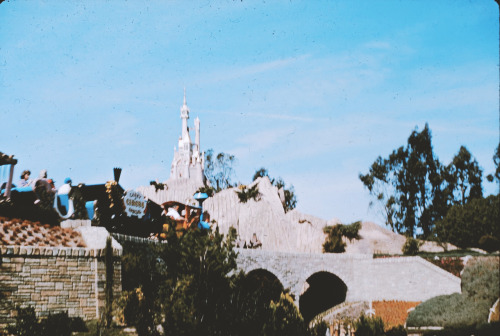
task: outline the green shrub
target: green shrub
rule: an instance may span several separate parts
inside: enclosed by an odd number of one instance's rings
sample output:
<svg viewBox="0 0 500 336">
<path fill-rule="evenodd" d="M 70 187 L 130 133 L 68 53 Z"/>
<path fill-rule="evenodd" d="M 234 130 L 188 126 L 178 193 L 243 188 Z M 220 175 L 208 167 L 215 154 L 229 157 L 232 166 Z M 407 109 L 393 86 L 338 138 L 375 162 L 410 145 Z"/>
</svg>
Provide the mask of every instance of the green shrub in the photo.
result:
<svg viewBox="0 0 500 336">
<path fill-rule="evenodd" d="M 487 257 L 483 258 L 479 257 L 480 258 L 473 258 L 469 260 L 462 274 L 462 293 L 475 301 L 486 301 L 490 308 L 499 296 L 500 273 L 499 266 L 499 257 Z"/>
<path fill-rule="evenodd" d="M 277 302 L 271 301 L 270 306 L 270 320 L 268 324 L 264 326 L 264 335 L 283 336 L 304 336 L 307 331 L 306 325 L 298 309 L 290 295 L 282 293 L 279 300 Z"/>
<path fill-rule="evenodd" d="M 327 234 L 327 236 L 323 245 L 323 253 L 341 253 L 345 252 L 345 247 L 346 245 L 342 238 L 341 230 L 339 224 L 334 226 L 328 226 L 324 227 L 323 231 Z"/>
<path fill-rule="evenodd" d="M 487 322 L 489 310 L 499 295 L 499 290 L 498 285 L 500 281 L 498 266 L 499 258 L 476 258 L 469 261 L 462 275 L 462 294 L 457 293 L 449 295 L 439 296 L 426 301 L 418 306 L 409 315 L 407 321 L 407 326 L 441 326 L 446 328 L 469 327 L 475 327 Z"/>
<path fill-rule="evenodd" d="M 41 335 L 41 327 L 36 316 L 34 308 L 30 306 L 31 307 L 24 308 L 16 307 L 17 315 L 15 324 L 7 327 L 8 333 L 18 336 L 37 336 Z"/>
<path fill-rule="evenodd" d="M 385 335 L 388 336 L 407 336 L 407 332 L 403 325 L 398 325 L 386 331 Z"/>
<path fill-rule="evenodd" d="M 260 200 L 261 195 L 258 188 L 258 184 L 256 184 L 252 187 L 248 188 L 244 187 L 239 191 L 234 191 L 236 192 L 241 203 L 245 203 L 249 200 L 252 199 L 256 201 Z"/>
<path fill-rule="evenodd" d="M 312 327 L 309 328 L 309 331 L 308 336 L 323 336 L 326 334 L 328 327 L 327 323 L 326 322 L 322 320 L 319 320 L 314 322 Z"/>
<path fill-rule="evenodd" d="M 381 336 L 385 335 L 384 330 L 384 323 L 380 317 L 368 317 L 361 315 L 359 319 L 354 323 L 355 329 L 355 336 Z"/>
<path fill-rule="evenodd" d="M 216 192 L 214 188 L 210 186 L 202 186 L 204 187 L 200 187 L 195 193 L 206 193 L 208 197 L 212 197 Z"/>
<path fill-rule="evenodd" d="M 350 224 L 339 224 L 340 231 L 342 235 L 351 241 L 355 239 L 360 239 L 359 235 L 359 231 L 361 227 L 361 221 L 357 221 Z"/>
<path fill-rule="evenodd" d="M 413 256 L 418 254 L 420 247 L 422 244 L 422 242 L 418 240 L 411 237 L 407 237 L 405 244 L 403 246 L 402 251 L 404 255 L 408 255 Z"/>
<path fill-rule="evenodd" d="M 39 321 L 36 316 L 35 311 L 33 307 L 23 308 L 17 307 L 16 323 L 6 328 L 9 333 L 16 336 L 71 336 L 73 331 L 85 331 L 86 329 L 84 324 L 81 318 L 69 318 L 67 312 L 51 314 L 46 318 Z"/>
<path fill-rule="evenodd" d="M 71 336 L 72 331 L 72 319 L 69 318 L 67 312 L 62 313 L 50 314 L 47 318 L 42 320 L 40 323 L 42 331 L 41 335 L 52 336 Z"/>
<path fill-rule="evenodd" d="M 457 257 L 443 257 L 439 258 L 433 257 L 426 257 L 425 259 L 430 262 L 439 267 L 449 272 L 458 277 L 461 277 L 461 274 L 460 274 L 464 267 L 463 263 L 461 258 Z M 419 256 L 421 256 L 420 253 Z"/>
<path fill-rule="evenodd" d="M 499 335 L 500 331 L 500 322 L 491 323 L 483 324 L 478 327 L 471 326 L 453 327 L 445 328 L 441 330 L 431 331 L 424 332 L 423 336 L 468 336 L 472 335 L 479 336 L 495 336 Z"/>
<path fill-rule="evenodd" d="M 462 248 L 475 247 L 481 247 L 480 241 L 482 237 L 488 235 L 492 237 L 500 238 L 500 194 L 498 195 L 491 195 L 486 198 L 480 198 L 469 200 L 466 204 L 462 205 L 458 204 L 451 207 L 444 218 L 436 223 L 435 232 L 440 241 L 448 242 L 454 245 Z"/>
<path fill-rule="evenodd" d="M 500 250 L 500 239 L 491 235 L 483 235 L 479 240 L 479 248 L 491 253 L 492 252 Z"/>
</svg>

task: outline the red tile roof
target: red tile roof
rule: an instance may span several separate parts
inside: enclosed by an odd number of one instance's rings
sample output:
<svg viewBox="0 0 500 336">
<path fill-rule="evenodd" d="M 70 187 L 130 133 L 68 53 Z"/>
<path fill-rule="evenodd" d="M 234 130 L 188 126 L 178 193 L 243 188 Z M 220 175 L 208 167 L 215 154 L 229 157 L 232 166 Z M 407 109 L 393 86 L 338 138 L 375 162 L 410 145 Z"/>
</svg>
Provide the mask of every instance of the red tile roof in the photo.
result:
<svg viewBox="0 0 500 336">
<path fill-rule="evenodd" d="M 381 317 L 384 323 L 385 329 L 387 330 L 399 325 L 404 325 L 405 322 L 408 316 L 408 310 L 417 306 L 421 302 L 399 301 L 373 301 L 372 306 L 375 311 L 375 316 Z"/>
<path fill-rule="evenodd" d="M 85 247 L 85 244 L 80 233 L 72 229 L 66 228 L 64 229 L 58 226 L 52 226 L 47 224 L 43 225 L 38 222 L 33 222 L 25 220 L 15 219 L 9 219 L 4 217 L 0 217 L 0 245 L 17 246 L 41 246 L 74 247 Z"/>
</svg>

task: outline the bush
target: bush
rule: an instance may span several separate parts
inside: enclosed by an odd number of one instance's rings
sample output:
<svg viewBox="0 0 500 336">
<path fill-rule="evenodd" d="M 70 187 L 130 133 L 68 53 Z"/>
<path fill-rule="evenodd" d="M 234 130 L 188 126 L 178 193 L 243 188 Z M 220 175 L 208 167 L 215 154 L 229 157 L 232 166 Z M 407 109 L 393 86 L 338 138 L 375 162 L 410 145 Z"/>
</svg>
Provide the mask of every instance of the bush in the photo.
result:
<svg viewBox="0 0 500 336">
<path fill-rule="evenodd" d="M 476 327 L 487 322 L 489 310 L 499 295 L 499 290 L 498 285 L 500 280 L 498 266 L 499 258 L 477 258 L 469 261 L 462 275 L 462 294 L 457 293 L 449 295 L 439 296 L 426 301 L 418 306 L 409 315 L 407 321 L 407 326 L 440 326 L 448 328 Z"/>
<path fill-rule="evenodd" d="M 341 234 L 345 237 L 351 241 L 355 239 L 360 239 L 359 235 L 359 231 L 361 227 L 361 221 L 357 221 L 350 224 L 344 225 L 346 224 L 340 224 L 339 226 Z"/>
<path fill-rule="evenodd" d="M 402 251 L 404 255 L 408 255 L 413 256 L 418 254 L 420 246 L 422 245 L 422 242 L 418 240 L 411 237 L 407 237 L 405 244 L 403 246 Z"/>
<path fill-rule="evenodd" d="M 321 320 L 313 322 L 314 326 L 309 328 L 309 336 L 323 336 L 326 334 L 328 327 L 327 323 L 325 321 Z"/>
<path fill-rule="evenodd" d="M 302 336 L 306 334 L 307 328 L 305 323 L 298 309 L 290 295 L 282 293 L 279 300 L 277 302 L 271 301 L 270 306 L 270 320 L 268 324 L 264 326 L 264 335 L 273 335 L 294 336 L 292 335 Z"/>
<path fill-rule="evenodd" d="M 73 331 L 85 331 L 86 329 L 84 324 L 81 318 L 69 318 L 67 312 L 51 314 L 46 318 L 39 321 L 36 316 L 35 311 L 33 307 L 24 308 L 16 307 L 17 313 L 15 325 L 12 325 L 7 328 L 8 333 L 18 336 L 71 336 Z"/>
<path fill-rule="evenodd" d="M 252 187 L 248 188 L 245 187 L 247 186 L 242 186 L 241 190 L 239 191 L 234 191 L 236 192 L 241 203 L 245 203 L 249 200 L 252 199 L 256 201 L 260 200 L 261 195 L 258 188 L 258 184 L 256 184 Z"/>
<path fill-rule="evenodd" d="M 488 236 L 500 238 L 500 195 L 491 195 L 486 198 L 473 199 L 469 201 L 464 205 L 455 205 L 451 207 L 444 218 L 436 223 L 435 232 L 439 240 L 448 242 L 462 248 L 475 247 L 481 247 L 480 241 L 482 237 Z M 486 248 L 491 247 L 487 244 Z"/>
<path fill-rule="evenodd" d="M 479 248 L 491 253 L 492 252 L 500 250 L 500 241 L 498 238 L 491 235 L 483 235 L 479 240 Z"/>
<path fill-rule="evenodd" d="M 500 323 L 498 322 L 488 324 L 483 324 L 476 328 L 476 327 L 471 326 L 453 327 L 445 328 L 441 330 L 431 331 L 424 332 L 423 336 L 468 336 L 472 335 L 479 336 L 497 336 L 500 331 Z"/>
<path fill-rule="evenodd" d="M 328 226 L 324 227 L 323 231 L 327 234 L 327 236 L 323 245 L 323 253 L 341 253 L 345 252 L 345 247 L 346 245 L 342 238 L 342 234 L 339 224 L 334 226 Z"/>
<path fill-rule="evenodd" d="M 359 319 L 354 323 L 355 329 L 355 336 L 381 336 L 385 335 L 384 330 L 384 323 L 380 317 L 366 317 L 362 314 Z"/>
<path fill-rule="evenodd" d="M 499 296 L 499 284 L 500 282 L 499 257 L 487 257 L 483 258 L 473 258 L 469 260 L 465 269 L 462 275 L 462 293 L 473 300 L 487 301 L 490 308 Z"/>
<path fill-rule="evenodd" d="M 34 308 L 30 306 L 31 307 L 25 308 L 16 307 L 17 315 L 15 324 L 7 327 L 8 333 L 18 336 L 37 336 L 41 334 L 41 327 L 36 316 Z"/>
<path fill-rule="evenodd" d="M 40 322 L 41 326 L 42 332 L 41 334 L 49 336 L 71 336 L 72 331 L 72 320 L 68 316 L 66 312 L 63 313 L 51 314 L 45 319 Z"/>
<path fill-rule="evenodd" d="M 458 277 L 461 277 L 461 274 L 460 274 L 464 267 L 462 260 L 458 257 L 447 257 L 437 258 L 429 257 L 424 259 L 426 259 L 426 260 Z"/>
<path fill-rule="evenodd" d="M 401 325 L 399 325 L 397 326 L 392 328 L 387 331 L 386 331 L 385 335 L 388 336 L 407 336 L 407 332 L 405 328 Z"/>
</svg>

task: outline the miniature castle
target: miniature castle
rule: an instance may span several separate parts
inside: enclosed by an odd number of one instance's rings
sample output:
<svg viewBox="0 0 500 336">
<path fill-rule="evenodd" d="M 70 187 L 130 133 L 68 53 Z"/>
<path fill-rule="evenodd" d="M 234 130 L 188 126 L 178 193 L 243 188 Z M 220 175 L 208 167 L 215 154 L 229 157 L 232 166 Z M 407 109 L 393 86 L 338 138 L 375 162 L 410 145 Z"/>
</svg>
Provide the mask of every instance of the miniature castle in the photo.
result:
<svg viewBox="0 0 500 336">
<path fill-rule="evenodd" d="M 180 117 L 182 120 L 182 126 L 181 135 L 178 141 L 178 151 L 174 146 L 174 155 L 171 166 L 170 180 L 183 179 L 193 180 L 197 183 L 204 184 L 204 152 L 201 152 L 200 147 L 200 121 L 198 117 L 194 120 L 195 132 L 195 141 L 193 144 L 189 133 L 188 121 L 190 112 L 186 102 L 186 95 L 184 89 L 184 96 L 183 105 L 180 109 Z"/>
</svg>

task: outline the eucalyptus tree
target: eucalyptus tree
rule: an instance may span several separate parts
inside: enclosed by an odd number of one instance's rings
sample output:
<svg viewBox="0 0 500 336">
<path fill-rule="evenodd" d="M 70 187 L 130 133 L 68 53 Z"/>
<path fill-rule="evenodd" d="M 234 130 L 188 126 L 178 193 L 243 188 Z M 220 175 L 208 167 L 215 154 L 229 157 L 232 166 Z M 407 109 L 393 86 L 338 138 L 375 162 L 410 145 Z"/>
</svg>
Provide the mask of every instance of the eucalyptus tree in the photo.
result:
<svg viewBox="0 0 500 336">
<path fill-rule="evenodd" d="M 443 173 L 448 184 L 446 188 L 450 195 L 450 199 L 453 204 L 459 204 L 463 205 L 473 199 L 482 197 L 482 170 L 479 166 L 478 162 L 474 159 L 466 147 L 461 146 L 459 152 L 453 157 L 452 162 L 448 165 Z"/>
<path fill-rule="evenodd" d="M 359 178 L 372 195 L 382 204 L 386 217 L 386 222 L 393 230 L 413 237 L 419 228 L 424 238 L 430 236 L 435 218 L 442 216 L 443 209 L 434 201 L 444 199 L 441 188 L 443 180 L 441 173 L 443 167 L 433 153 L 430 128 L 426 125 L 422 131 L 414 130 L 409 137 L 406 146 L 402 146 L 395 150 L 385 159 L 379 156 L 370 168 L 369 173 L 365 175 L 360 174 Z"/>
<path fill-rule="evenodd" d="M 234 176 L 234 170 L 233 166 L 236 162 L 236 159 L 234 155 L 229 154 L 221 152 L 215 155 L 213 149 L 210 149 L 206 151 L 204 172 L 207 179 L 210 183 L 212 188 L 214 188 L 216 192 L 229 188 L 233 186 L 232 179 Z"/>
</svg>

